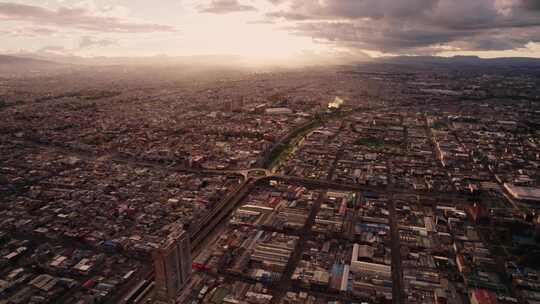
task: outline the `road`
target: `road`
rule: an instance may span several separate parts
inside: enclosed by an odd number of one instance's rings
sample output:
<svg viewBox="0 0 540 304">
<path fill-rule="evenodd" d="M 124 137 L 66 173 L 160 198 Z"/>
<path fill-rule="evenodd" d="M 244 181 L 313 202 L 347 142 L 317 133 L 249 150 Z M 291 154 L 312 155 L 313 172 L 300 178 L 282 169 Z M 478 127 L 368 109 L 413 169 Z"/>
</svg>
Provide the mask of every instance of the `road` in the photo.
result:
<svg viewBox="0 0 540 304">
<path fill-rule="evenodd" d="M 274 180 L 304 186 L 308 188 L 323 188 L 359 192 L 367 192 L 384 195 L 393 194 L 404 194 L 411 195 L 428 196 L 433 198 L 449 200 L 449 199 L 458 203 L 461 201 L 466 202 L 474 196 L 468 194 L 431 191 L 414 190 L 414 189 L 389 188 L 385 186 L 368 186 L 355 184 L 331 182 L 327 180 L 320 180 L 300 177 L 281 175 L 273 175 L 265 178 L 267 181 Z"/>
<path fill-rule="evenodd" d="M 299 239 L 293 252 L 290 257 L 280 280 L 277 285 L 273 290 L 273 295 L 272 304 L 279 304 L 285 293 L 293 288 L 292 280 L 292 276 L 297 267 L 300 262 L 307 243 L 309 241 L 313 238 L 313 227 L 316 221 L 316 217 L 320 210 L 322 204 L 327 198 L 326 194 L 328 189 L 323 187 L 319 192 L 319 196 L 312 206 L 305 224 L 299 233 Z M 337 164 L 343 152 L 343 148 L 340 148 L 333 161 L 332 165 L 327 174 L 326 181 L 331 181 L 333 178 Z"/>
<path fill-rule="evenodd" d="M 320 196 L 313 205 L 305 224 L 301 231 L 299 240 L 287 264 L 281 279 L 273 289 L 276 301 L 288 290 L 299 287 L 293 285 L 291 279 L 293 273 L 302 257 L 302 253 L 306 244 L 313 236 L 312 230 L 316 216 L 324 199 L 327 189 L 332 189 L 359 192 L 368 192 L 391 196 L 405 193 L 411 195 L 427 195 L 431 197 L 442 197 L 456 200 L 469 200 L 471 196 L 456 193 L 438 192 L 434 191 L 430 192 L 405 189 L 396 189 L 391 186 L 383 187 L 332 182 L 336 167 L 344 151 L 343 146 L 338 150 L 325 180 L 318 180 L 292 176 L 274 175 L 266 168 L 259 168 L 240 170 L 214 170 L 194 169 L 172 164 L 143 159 L 119 153 L 109 153 L 102 155 L 60 144 L 47 142 L 34 138 L 28 138 L 24 140 L 30 144 L 51 149 L 55 149 L 69 155 L 73 155 L 85 160 L 94 161 L 99 158 L 106 157 L 116 162 L 127 163 L 139 166 L 174 172 L 180 171 L 199 174 L 234 175 L 243 177 L 243 181 L 233 192 L 228 195 L 203 219 L 189 231 L 192 244 L 192 251 L 196 252 L 215 230 L 231 213 L 245 197 L 257 184 L 266 183 L 272 180 L 300 185 L 320 190 Z M 403 285 L 399 244 L 399 233 L 396 220 L 395 203 L 391 200 L 389 220 L 391 228 L 392 246 L 392 265 L 393 295 L 394 303 L 402 303 L 403 297 Z M 273 148 L 276 149 L 283 145 L 287 145 L 309 127 L 316 125 L 317 121 L 313 120 L 294 130 L 279 140 Z"/>
<path fill-rule="evenodd" d="M 313 233 L 312 228 L 315 223 L 316 217 L 320 209 L 322 203 L 326 198 L 326 191 L 322 190 L 320 194 L 319 198 L 316 200 L 311 209 L 307 220 L 301 231 L 299 240 L 298 240 L 294 250 L 290 257 L 280 280 L 277 285 L 273 290 L 273 297 L 272 304 L 279 304 L 281 299 L 292 286 L 292 276 L 302 258 L 303 253 L 307 242 L 312 239 Z"/>
<path fill-rule="evenodd" d="M 400 248 L 399 228 L 398 226 L 395 205 L 395 201 L 391 198 L 391 204 L 389 210 L 389 220 L 391 235 L 391 244 L 392 266 L 392 304 L 400 304 L 404 303 L 405 295 L 404 290 Z"/>
<path fill-rule="evenodd" d="M 190 236 L 192 251 L 196 250 L 212 232 L 216 226 L 229 216 L 243 199 L 253 188 L 256 184 L 256 180 L 248 179 L 241 184 L 234 192 L 230 194 L 221 201 L 220 204 L 209 213 L 196 228 L 190 230 Z"/>
</svg>

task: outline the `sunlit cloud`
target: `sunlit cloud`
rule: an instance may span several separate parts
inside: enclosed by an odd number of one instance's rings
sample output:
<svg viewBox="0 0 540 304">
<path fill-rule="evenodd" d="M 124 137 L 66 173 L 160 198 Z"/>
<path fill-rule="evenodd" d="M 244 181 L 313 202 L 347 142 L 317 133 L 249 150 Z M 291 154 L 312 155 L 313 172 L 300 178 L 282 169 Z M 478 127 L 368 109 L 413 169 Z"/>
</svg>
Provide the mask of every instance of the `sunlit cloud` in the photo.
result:
<svg viewBox="0 0 540 304">
<path fill-rule="evenodd" d="M 50 9 L 40 6 L 19 4 L 4 2 L 0 2 L 0 20 L 7 21 L 28 22 L 34 24 L 45 24 L 58 27 L 100 32 L 135 33 L 173 31 L 177 30 L 173 27 L 164 25 L 149 23 L 137 23 L 106 15 L 95 15 L 89 9 L 82 7 L 75 8 L 61 7 L 55 10 Z"/>
<path fill-rule="evenodd" d="M 257 11 L 257 8 L 251 5 L 242 4 L 237 0 L 213 0 L 207 5 L 202 5 L 198 6 L 199 12 L 203 13 L 224 14 L 239 12 L 253 11 Z"/>
<path fill-rule="evenodd" d="M 465 54 L 476 53 L 503 56 L 513 56 L 540 42 L 540 2 L 535 0 L 316 0 L 162 0 L 158 2 L 118 0 L 58 0 L 54 1 L 15 0 L 0 3 L 0 20 L 1 24 L 0 51 L 19 50 L 36 51 L 48 46 L 61 46 L 73 53 L 88 56 L 144 56 L 160 54 L 179 55 L 231 54 L 255 58 L 280 58 L 304 55 L 308 53 L 331 54 L 346 52 L 378 56 L 403 54 L 418 55 L 446 54 L 450 51 Z M 540 56 L 534 48 L 526 52 L 534 56 Z"/>
</svg>

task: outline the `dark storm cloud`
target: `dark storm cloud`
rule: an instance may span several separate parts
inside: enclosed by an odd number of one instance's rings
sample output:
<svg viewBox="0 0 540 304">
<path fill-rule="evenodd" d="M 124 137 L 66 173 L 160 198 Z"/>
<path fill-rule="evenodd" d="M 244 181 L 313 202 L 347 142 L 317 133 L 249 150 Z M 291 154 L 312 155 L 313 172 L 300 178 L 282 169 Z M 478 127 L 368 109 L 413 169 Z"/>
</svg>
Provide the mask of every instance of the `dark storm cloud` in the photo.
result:
<svg viewBox="0 0 540 304">
<path fill-rule="evenodd" d="M 535 10 L 540 11 L 540 0 L 521 0 L 522 7 L 529 10 Z"/>
<path fill-rule="evenodd" d="M 225 14 L 237 12 L 253 11 L 257 11 L 256 7 L 249 5 L 244 5 L 238 2 L 238 0 L 213 0 L 209 5 L 205 6 L 199 6 L 199 12 L 206 13 L 221 14 Z"/>
<path fill-rule="evenodd" d="M 56 10 L 52 10 L 38 6 L 18 4 L 6 2 L 0 2 L 0 20 L 21 21 L 31 22 L 37 24 L 46 24 L 65 28 L 65 27 L 84 30 L 99 32 L 134 33 L 159 32 L 176 31 L 173 27 L 155 24 L 129 22 L 115 17 L 97 16 L 83 8 L 70 8 L 62 7 Z"/>
<path fill-rule="evenodd" d="M 275 15 L 292 16 L 292 19 L 314 19 L 347 18 L 369 18 L 378 19 L 386 16 L 397 17 L 409 16 L 421 14 L 432 9 L 438 2 L 438 0 L 344 0 L 334 1 L 330 0 L 324 1 L 306 1 L 296 0 L 291 2 L 288 10 L 271 13 L 269 15 Z M 303 16 L 300 18 L 294 18 L 294 16 Z"/>
<path fill-rule="evenodd" d="M 306 1 L 293 0 L 288 3 L 288 9 L 276 11 L 266 15 L 269 19 L 290 21 L 293 25 L 291 30 L 299 35 L 309 36 L 313 38 L 352 48 L 359 48 L 394 53 L 435 53 L 449 47 L 465 50 L 509 50 L 522 47 L 531 42 L 540 42 L 540 0 L 514 0 L 514 2 L 493 0 L 343 0 Z"/>
<path fill-rule="evenodd" d="M 417 28 L 407 28 L 407 26 L 399 23 L 377 24 L 353 24 L 346 22 L 316 22 L 314 23 L 304 23 L 296 26 L 296 33 L 299 35 L 307 35 L 332 42 L 336 44 L 352 48 L 381 50 L 392 53 L 407 52 L 417 52 L 420 48 L 430 46 L 435 51 L 442 45 L 462 36 L 464 33 L 448 32 L 444 32 L 433 30 Z"/>
</svg>

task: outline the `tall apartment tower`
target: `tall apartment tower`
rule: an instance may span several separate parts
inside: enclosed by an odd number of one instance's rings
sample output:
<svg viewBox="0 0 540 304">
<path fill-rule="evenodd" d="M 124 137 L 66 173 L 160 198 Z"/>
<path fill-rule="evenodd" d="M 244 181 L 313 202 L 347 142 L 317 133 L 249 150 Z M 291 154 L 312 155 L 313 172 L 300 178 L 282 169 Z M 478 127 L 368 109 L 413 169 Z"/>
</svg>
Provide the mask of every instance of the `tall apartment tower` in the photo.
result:
<svg viewBox="0 0 540 304">
<path fill-rule="evenodd" d="M 181 229 L 175 229 L 169 236 L 160 248 L 154 250 L 152 254 L 155 271 L 155 286 L 156 290 L 155 297 L 157 301 L 168 303 L 173 303 L 179 293 L 188 281 L 192 270 L 191 247 L 189 233 Z"/>
</svg>

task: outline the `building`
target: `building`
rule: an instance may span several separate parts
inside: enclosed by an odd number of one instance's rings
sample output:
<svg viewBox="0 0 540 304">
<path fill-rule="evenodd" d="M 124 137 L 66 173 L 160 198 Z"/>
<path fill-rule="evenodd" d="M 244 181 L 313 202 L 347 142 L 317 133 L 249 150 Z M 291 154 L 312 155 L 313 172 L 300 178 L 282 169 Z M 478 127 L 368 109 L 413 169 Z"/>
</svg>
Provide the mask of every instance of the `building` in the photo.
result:
<svg viewBox="0 0 540 304">
<path fill-rule="evenodd" d="M 172 232 L 164 243 L 160 248 L 154 250 L 152 254 L 155 271 L 156 300 L 174 304 L 174 300 L 190 278 L 192 265 L 191 252 L 191 246 L 189 237 L 189 233 L 179 228 Z"/>
<path fill-rule="evenodd" d="M 265 113 L 269 115 L 289 115 L 293 114 L 293 111 L 291 109 L 287 108 L 268 108 L 270 109 L 266 109 Z"/>
<path fill-rule="evenodd" d="M 540 202 L 540 188 L 528 187 L 521 187 L 506 183 L 505 182 L 504 186 L 507 191 L 516 199 L 521 200 L 533 202 Z"/>
<path fill-rule="evenodd" d="M 331 102 L 328 104 L 328 108 L 331 109 L 338 109 L 344 104 L 344 100 L 339 97 L 336 96 L 333 102 Z"/>
<path fill-rule="evenodd" d="M 383 278 L 391 278 L 391 266 L 387 265 L 368 262 L 362 261 L 359 259 L 365 259 L 370 260 L 373 255 L 373 248 L 369 246 L 354 244 L 351 259 L 350 271 L 357 273 L 363 273 L 368 275 L 375 276 Z"/>
<path fill-rule="evenodd" d="M 470 303 L 473 304 L 496 304 L 497 302 L 497 296 L 493 293 L 489 291 L 481 289 L 474 289 L 470 296 Z"/>
</svg>

